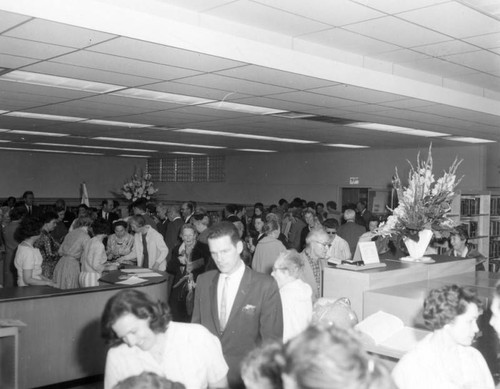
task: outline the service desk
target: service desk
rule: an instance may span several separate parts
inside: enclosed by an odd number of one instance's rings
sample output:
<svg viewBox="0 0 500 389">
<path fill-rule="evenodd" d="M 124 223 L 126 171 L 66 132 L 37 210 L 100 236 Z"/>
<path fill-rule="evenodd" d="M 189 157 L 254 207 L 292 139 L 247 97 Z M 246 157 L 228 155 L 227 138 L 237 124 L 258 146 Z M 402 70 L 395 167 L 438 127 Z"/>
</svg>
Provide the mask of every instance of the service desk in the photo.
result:
<svg viewBox="0 0 500 389">
<path fill-rule="evenodd" d="M 475 259 L 459 259 L 447 256 L 433 255 L 434 263 L 414 263 L 402 262 L 398 260 L 386 259 L 380 260 L 386 264 L 386 268 L 381 268 L 359 271 L 355 271 L 340 269 L 333 267 L 325 267 L 323 273 L 323 297 L 335 298 L 346 297 L 350 299 L 352 307 L 360 320 L 368 315 L 365 308 L 364 293 L 370 290 L 398 285 L 402 285 L 418 281 L 425 281 L 445 276 L 460 274 L 473 274 L 475 271 Z"/>
<path fill-rule="evenodd" d="M 131 286 L 104 283 L 98 287 L 61 290 L 43 286 L 36 286 L 0 289 L 0 318 L 11 318 L 18 319 L 26 323 L 27 327 L 20 327 L 19 342 L 19 388 L 31 388 L 103 374 L 106 353 L 107 349 L 100 335 L 100 318 L 106 301 L 121 289 L 130 288 L 140 289 L 154 298 L 167 302 L 167 288 L 166 277 L 163 272 L 161 277 L 151 279 L 143 284 Z"/>
</svg>

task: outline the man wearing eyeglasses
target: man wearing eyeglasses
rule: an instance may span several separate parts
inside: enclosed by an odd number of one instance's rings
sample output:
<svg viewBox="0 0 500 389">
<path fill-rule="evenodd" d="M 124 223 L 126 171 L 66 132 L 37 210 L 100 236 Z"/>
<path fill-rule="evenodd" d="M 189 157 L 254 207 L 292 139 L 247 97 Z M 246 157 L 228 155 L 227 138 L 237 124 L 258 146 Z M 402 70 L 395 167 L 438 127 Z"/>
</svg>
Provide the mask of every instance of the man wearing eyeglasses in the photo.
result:
<svg viewBox="0 0 500 389">
<path fill-rule="evenodd" d="M 325 228 L 326 232 L 329 236 L 330 242 L 330 246 L 328 250 L 327 256 L 328 262 L 332 263 L 339 264 L 343 261 L 350 260 L 352 255 L 350 250 L 349 245 L 346 240 L 337 235 L 337 229 L 340 225 L 336 219 L 328 219 L 324 221 L 323 225 Z"/>
<path fill-rule="evenodd" d="M 274 264 L 271 275 L 275 278 L 279 287 L 283 311 L 283 342 L 286 342 L 300 333 L 309 325 L 312 317 L 312 290 L 309 284 L 303 282 L 300 278 L 300 273 L 304 265 L 302 258 L 295 250 L 287 250 L 280 254 Z"/>
<path fill-rule="evenodd" d="M 301 256 L 304 262 L 304 267 L 301 273 L 300 278 L 311 286 L 313 293 L 313 301 L 321 297 L 321 286 L 322 270 L 327 258 L 327 254 L 330 243 L 328 235 L 323 228 L 318 228 L 311 231 L 306 238 L 306 246 L 301 253 Z"/>
</svg>

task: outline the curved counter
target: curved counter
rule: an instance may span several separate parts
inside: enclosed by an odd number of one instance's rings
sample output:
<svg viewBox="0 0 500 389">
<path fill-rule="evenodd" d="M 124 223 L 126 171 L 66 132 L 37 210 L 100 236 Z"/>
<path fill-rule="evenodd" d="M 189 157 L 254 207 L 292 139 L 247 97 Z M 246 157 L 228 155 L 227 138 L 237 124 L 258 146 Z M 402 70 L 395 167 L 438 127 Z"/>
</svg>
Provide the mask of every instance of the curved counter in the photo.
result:
<svg viewBox="0 0 500 389">
<path fill-rule="evenodd" d="M 154 298 L 167 302 L 167 288 L 166 277 L 163 272 L 160 277 L 153 278 L 144 283 L 132 286 L 102 283 L 99 287 L 60 290 L 45 286 L 41 287 L 36 286 L 0 289 L 0 319 L 19 319 L 28 326 L 19 328 L 19 370 L 18 380 L 20 388 L 31 388 L 103 374 L 107 349 L 100 335 L 100 318 L 107 300 L 121 289 L 130 288 L 140 289 Z"/>
</svg>

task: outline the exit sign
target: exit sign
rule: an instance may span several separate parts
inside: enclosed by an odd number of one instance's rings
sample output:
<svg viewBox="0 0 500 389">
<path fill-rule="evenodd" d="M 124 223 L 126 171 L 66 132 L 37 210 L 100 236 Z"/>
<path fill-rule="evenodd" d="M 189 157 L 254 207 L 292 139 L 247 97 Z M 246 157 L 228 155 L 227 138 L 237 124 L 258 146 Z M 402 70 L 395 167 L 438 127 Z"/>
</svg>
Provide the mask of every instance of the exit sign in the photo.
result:
<svg viewBox="0 0 500 389">
<path fill-rule="evenodd" d="M 349 182 L 350 185 L 358 185 L 359 183 L 359 177 L 350 177 Z"/>
</svg>

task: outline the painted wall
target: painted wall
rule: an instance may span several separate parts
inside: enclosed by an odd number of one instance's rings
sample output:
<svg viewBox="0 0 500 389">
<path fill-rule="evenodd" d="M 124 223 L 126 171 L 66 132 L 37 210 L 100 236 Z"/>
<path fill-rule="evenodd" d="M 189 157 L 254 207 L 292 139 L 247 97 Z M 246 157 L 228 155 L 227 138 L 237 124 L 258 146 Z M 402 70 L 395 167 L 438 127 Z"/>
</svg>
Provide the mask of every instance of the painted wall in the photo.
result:
<svg viewBox="0 0 500 389">
<path fill-rule="evenodd" d="M 396 150 L 381 150 L 340 151 L 319 153 L 256 154 L 241 156 L 226 156 L 226 183 L 198 184 L 160 183 L 159 188 L 164 200 L 176 200 L 191 199 L 196 201 L 250 203 L 261 201 L 266 204 L 276 203 L 281 197 L 289 199 L 298 196 L 309 200 L 322 201 L 333 200 L 339 202 L 341 187 L 368 187 L 376 189 L 385 189 L 390 186 L 395 167 L 398 166 L 400 177 L 407 177 L 409 167 L 407 160 L 416 161 L 418 149 L 408 149 Z M 485 146 L 473 146 L 437 148 L 433 152 L 435 174 L 440 175 L 443 169 L 448 169 L 456 156 L 464 160 L 459 169 L 459 174 L 464 176 L 460 188 L 466 191 L 477 191 L 486 189 L 486 153 Z M 349 185 L 349 177 L 359 177 L 359 185 Z M 423 149 L 422 154 L 427 156 L 427 150 Z"/>
<path fill-rule="evenodd" d="M 32 190 L 37 198 L 80 198 L 80 184 L 85 181 L 90 199 L 110 197 L 112 191 L 116 191 L 122 186 L 124 181 L 132 175 L 136 167 L 140 169 L 145 166 L 145 159 L 117 158 L 112 158 L 96 156 L 70 155 L 42 153 L 0 151 L 0 160 L 1 171 L 0 178 L 0 199 L 2 200 L 11 195 L 19 198 L 25 190 Z"/>
<path fill-rule="evenodd" d="M 389 186 L 396 165 L 399 169 L 401 177 L 406 177 L 408 170 L 407 158 L 416 161 L 417 149 L 396 150 L 328 151 L 320 153 L 252 154 L 226 157 L 226 183 L 158 183 L 161 201 L 180 201 L 188 199 L 198 201 L 223 203 L 232 202 L 250 204 L 260 200 L 266 204 L 276 203 L 281 197 L 290 199 L 296 196 L 316 201 L 339 200 L 341 187 L 370 187 L 376 189 L 384 189 Z M 85 181 L 91 199 L 108 197 L 120 188 L 124 180 L 131 176 L 136 168 L 142 168 L 146 162 L 142 159 L 118 158 L 1 151 L 0 156 L 0 165 L 2 169 L 0 176 L 0 200 L 10 195 L 18 197 L 26 190 L 34 190 L 36 198 L 79 198 L 80 184 Z M 433 154 L 436 174 L 449 167 L 456 155 L 464 160 L 458 172 L 465 176 L 459 187 L 467 191 L 486 190 L 486 146 L 465 146 L 435 149 Z M 349 177 L 359 177 L 359 185 L 349 186 Z M 493 167 L 497 174 L 499 162 Z M 427 150 L 421 150 L 425 156 Z"/>
</svg>

